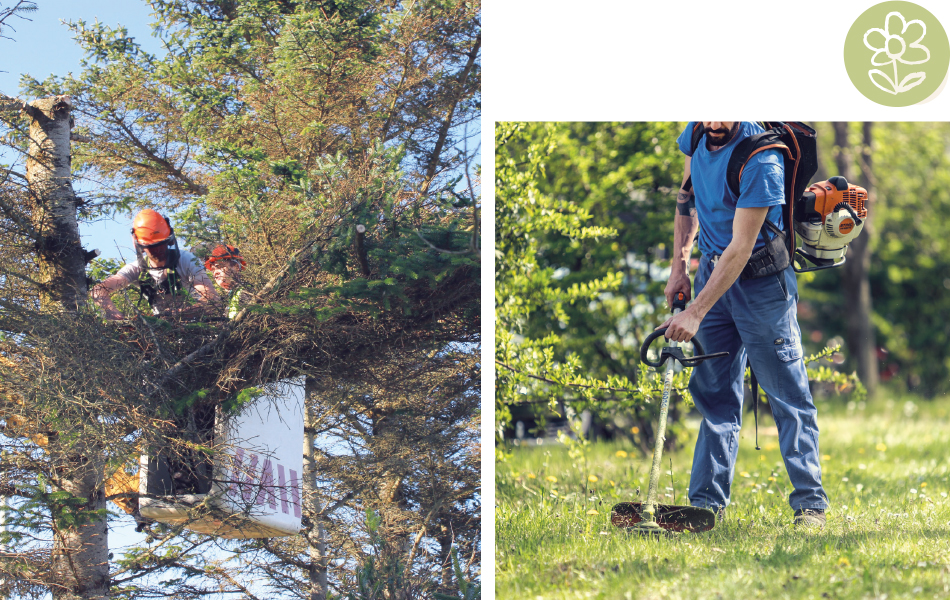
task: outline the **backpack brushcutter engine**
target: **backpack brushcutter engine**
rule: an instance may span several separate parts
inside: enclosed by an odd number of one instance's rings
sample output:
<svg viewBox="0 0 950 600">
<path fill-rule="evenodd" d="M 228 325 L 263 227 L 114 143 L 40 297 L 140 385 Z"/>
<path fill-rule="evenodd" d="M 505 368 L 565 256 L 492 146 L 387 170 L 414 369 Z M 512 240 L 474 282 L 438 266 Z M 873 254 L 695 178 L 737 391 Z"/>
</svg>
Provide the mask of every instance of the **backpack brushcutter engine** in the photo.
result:
<svg viewBox="0 0 950 600">
<path fill-rule="evenodd" d="M 837 176 L 825 181 L 812 184 L 801 197 L 795 210 L 794 228 L 797 235 L 801 237 L 803 243 L 795 252 L 794 268 L 796 272 L 807 272 L 835 267 L 843 265 L 848 246 L 862 231 L 867 214 L 866 204 L 867 192 L 864 188 L 848 183 L 844 177 Z M 807 266 L 804 260 L 811 262 L 815 266 Z"/>
</svg>

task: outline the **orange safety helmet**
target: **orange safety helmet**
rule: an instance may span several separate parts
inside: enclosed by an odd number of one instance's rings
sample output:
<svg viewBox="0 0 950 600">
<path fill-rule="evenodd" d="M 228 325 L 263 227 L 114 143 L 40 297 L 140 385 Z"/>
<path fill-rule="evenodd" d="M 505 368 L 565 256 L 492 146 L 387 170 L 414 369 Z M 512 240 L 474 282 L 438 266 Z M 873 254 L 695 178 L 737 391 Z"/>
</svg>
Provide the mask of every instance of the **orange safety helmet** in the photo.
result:
<svg viewBox="0 0 950 600">
<path fill-rule="evenodd" d="M 210 257 L 206 260 L 204 264 L 207 270 L 211 270 L 213 266 L 213 263 L 219 260 L 236 260 L 240 262 L 242 271 L 246 267 L 246 263 L 239 251 L 236 247 L 229 245 L 218 245 L 212 252 Z"/>
<path fill-rule="evenodd" d="M 148 246 L 160 243 L 172 236 L 172 230 L 167 219 L 159 213 L 151 209 L 144 209 L 137 214 L 133 221 L 132 234 L 136 242 L 142 246 Z"/>
</svg>

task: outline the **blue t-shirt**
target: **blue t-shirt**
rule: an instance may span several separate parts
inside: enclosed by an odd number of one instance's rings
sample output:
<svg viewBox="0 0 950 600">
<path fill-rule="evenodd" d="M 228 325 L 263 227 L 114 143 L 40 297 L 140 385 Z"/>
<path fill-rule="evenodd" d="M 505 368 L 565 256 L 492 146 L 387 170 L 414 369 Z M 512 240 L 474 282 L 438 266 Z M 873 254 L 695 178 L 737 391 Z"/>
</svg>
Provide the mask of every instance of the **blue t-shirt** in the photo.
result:
<svg viewBox="0 0 950 600">
<path fill-rule="evenodd" d="M 764 131 L 762 127 L 752 122 L 741 122 L 735 137 L 724 146 L 713 152 L 709 151 L 703 136 L 695 152 L 691 154 L 691 135 L 696 122 L 690 122 L 677 140 L 680 150 L 691 158 L 690 168 L 697 215 L 700 225 L 699 248 L 706 255 L 721 255 L 732 240 L 733 224 L 736 208 L 771 207 L 766 217 L 781 230 L 782 226 L 781 205 L 785 205 L 784 188 L 784 164 L 778 150 L 769 150 L 757 153 L 746 164 L 740 180 L 740 193 L 738 199 L 729 188 L 726 178 L 727 166 L 733 150 L 738 142 L 744 138 Z M 760 232 L 753 250 L 758 250 L 766 244 Z"/>
</svg>

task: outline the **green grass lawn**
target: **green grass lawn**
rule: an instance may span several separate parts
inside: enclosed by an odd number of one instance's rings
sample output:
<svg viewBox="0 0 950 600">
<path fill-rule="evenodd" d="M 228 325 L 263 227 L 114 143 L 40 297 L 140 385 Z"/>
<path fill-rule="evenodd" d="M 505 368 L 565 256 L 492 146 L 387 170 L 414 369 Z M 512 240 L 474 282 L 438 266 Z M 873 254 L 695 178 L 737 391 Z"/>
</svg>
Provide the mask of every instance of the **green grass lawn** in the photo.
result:
<svg viewBox="0 0 950 600">
<path fill-rule="evenodd" d="M 628 443 L 596 443 L 573 455 L 559 442 L 517 447 L 508 461 L 496 463 L 496 598 L 791 598 L 950 598 L 950 399 L 930 402 L 901 399 L 845 409 L 838 400 L 818 403 L 824 484 L 831 504 L 824 530 L 794 529 L 787 499 L 790 488 L 771 419 L 760 430 L 760 451 L 755 451 L 751 414 L 743 430 L 731 502 L 725 520 L 709 533 L 681 535 L 674 539 L 643 539 L 610 525 L 610 508 L 615 502 L 636 500 L 638 487 L 645 497 L 651 460 Z M 660 488 L 663 502 L 685 504 L 696 423 L 687 449 L 665 456 Z"/>
</svg>

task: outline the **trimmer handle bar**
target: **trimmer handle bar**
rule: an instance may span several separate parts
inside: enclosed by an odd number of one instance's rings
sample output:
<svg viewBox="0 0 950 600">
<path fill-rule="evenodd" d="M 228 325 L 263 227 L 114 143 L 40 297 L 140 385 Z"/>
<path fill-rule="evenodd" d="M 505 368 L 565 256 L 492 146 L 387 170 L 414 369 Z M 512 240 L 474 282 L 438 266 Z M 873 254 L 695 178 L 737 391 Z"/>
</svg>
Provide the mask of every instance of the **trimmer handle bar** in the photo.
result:
<svg viewBox="0 0 950 600">
<path fill-rule="evenodd" d="M 656 330 L 648 336 L 641 347 L 640 352 L 641 361 L 651 367 L 656 368 L 660 368 L 670 357 L 687 367 L 694 367 L 706 360 L 721 357 L 728 356 L 729 352 L 722 352 L 706 355 L 699 341 L 695 337 L 690 341 L 693 343 L 696 354 L 691 357 L 686 357 L 680 347 L 664 347 L 661 352 L 660 359 L 654 362 L 648 359 L 648 350 L 653 341 L 664 335 L 668 328 L 662 328 Z"/>
</svg>

